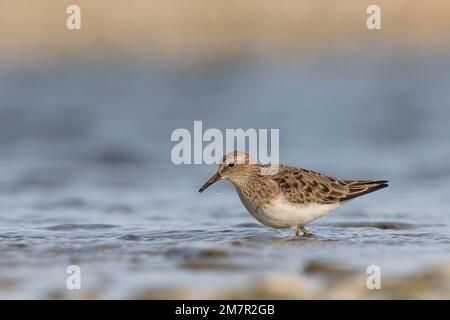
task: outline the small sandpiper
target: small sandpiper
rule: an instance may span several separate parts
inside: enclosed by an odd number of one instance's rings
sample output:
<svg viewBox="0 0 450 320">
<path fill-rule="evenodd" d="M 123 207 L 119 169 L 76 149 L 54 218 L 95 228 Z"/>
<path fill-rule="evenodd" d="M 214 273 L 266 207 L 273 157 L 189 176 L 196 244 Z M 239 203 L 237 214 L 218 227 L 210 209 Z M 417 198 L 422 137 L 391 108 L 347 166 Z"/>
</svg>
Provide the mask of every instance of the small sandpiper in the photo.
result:
<svg viewBox="0 0 450 320">
<path fill-rule="evenodd" d="M 337 179 L 309 170 L 282 165 L 277 165 L 277 169 L 274 174 L 262 174 L 263 170 L 268 168 L 272 164 L 258 164 L 246 153 L 235 151 L 225 156 L 216 174 L 207 181 L 198 192 L 202 192 L 216 181 L 223 179 L 230 180 L 235 187 L 243 204 L 253 217 L 261 223 L 269 227 L 281 229 L 294 228 L 295 236 L 299 235 L 300 229 L 305 237 L 313 236 L 305 229 L 305 225 L 329 213 L 348 201 L 365 194 L 387 187 L 389 181 L 381 180 L 377 181 L 371 180 L 345 180 Z"/>
</svg>

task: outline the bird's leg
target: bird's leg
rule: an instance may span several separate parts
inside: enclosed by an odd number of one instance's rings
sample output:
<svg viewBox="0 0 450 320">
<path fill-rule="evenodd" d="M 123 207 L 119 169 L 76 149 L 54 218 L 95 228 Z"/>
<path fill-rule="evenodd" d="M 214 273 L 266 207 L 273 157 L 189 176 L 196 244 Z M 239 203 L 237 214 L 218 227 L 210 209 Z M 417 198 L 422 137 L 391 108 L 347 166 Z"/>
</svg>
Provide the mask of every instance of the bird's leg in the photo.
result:
<svg viewBox="0 0 450 320">
<path fill-rule="evenodd" d="M 298 227 L 302 230 L 304 236 L 310 238 L 312 237 L 312 234 L 307 231 L 304 226 L 302 226 Z M 298 229 L 297 230 L 298 232 Z"/>
<path fill-rule="evenodd" d="M 295 236 L 298 237 L 299 235 L 299 227 L 297 226 L 294 227 Z"/>
</svg>

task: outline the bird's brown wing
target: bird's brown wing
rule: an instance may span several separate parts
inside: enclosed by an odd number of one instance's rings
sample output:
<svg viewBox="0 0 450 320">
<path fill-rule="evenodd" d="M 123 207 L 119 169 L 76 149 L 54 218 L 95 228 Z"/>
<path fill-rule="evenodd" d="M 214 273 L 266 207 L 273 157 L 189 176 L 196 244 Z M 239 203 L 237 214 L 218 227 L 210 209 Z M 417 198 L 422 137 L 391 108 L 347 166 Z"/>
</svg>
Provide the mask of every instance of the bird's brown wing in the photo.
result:
<svg viewBox="0 0 450 320">
<path fill-rule="evenodd" d="M 330 204 L 344 202 L 354 198 L 377 190 L 388 186 L 386 181 L 374 181 L 366 180 L 362 181 L 342 180 L 326 176 L 320 173 L 309 170 L 281 165 L 277 173 L 271 177 L 278 185 L 280 190 L 289 201 L 300 204 L 308 204 L 312 203 L 325 204 Z"/>
</svg>

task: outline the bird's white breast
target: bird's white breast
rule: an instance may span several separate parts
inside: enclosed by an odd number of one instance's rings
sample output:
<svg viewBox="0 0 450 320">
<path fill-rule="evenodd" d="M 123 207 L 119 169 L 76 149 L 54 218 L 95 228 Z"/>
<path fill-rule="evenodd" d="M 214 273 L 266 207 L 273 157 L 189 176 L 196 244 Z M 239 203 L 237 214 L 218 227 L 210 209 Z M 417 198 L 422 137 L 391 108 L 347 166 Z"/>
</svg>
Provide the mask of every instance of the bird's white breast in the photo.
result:
<svg viewBox="0 0 450 320">
<path fill-rule="evenodd" d="M 258 221 L 270 227 L 277 228 L 286 228 L 305 225 L 320 217 L 324 216 L 340 206 L 340 204 L 316 204 L 300 205 L 288 202 L 283 196 L 279 196 L 267 204 L 251 213 Z"/>
</svg>

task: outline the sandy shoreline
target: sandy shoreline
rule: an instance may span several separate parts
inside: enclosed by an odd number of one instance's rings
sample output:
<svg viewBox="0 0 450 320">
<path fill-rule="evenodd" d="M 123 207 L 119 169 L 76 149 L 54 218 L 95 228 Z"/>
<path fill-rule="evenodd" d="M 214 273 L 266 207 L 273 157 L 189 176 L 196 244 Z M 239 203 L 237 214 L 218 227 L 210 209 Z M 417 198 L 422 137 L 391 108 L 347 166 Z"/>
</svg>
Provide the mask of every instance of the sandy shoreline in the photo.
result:
<svg viewBox="0 0 450 320">
<path fill-rule="evenodd" d="M 0 8 L 0 37 L 2 41 L 2 52 L 0 58 L 8 61 L 34 59 L 53 59 L 60 58 L 68 60 L 78 57 L 124 57 L 145 59 L 153 56 L 189 59 L 238 57 L 244 54 L 264 55 L 289 53 L 294 55 L 339 49 L 370 52 L 376 48 L 382 47 L 386 50 L 403 50 L 407 53 L 440 49 L 448 45 L 450 25 L 450 5 L 448 1 L 434 0 L 423 2 L 402 0 L 394 1 L 383 0 L 376 2 L 382 10 L 382 30 L 370 31 L 366 28 L 367 8 L 373 2 L 368 0 L 355 0 L 338 3 L 328 0 L 288 0 L 280 2 L 272 0 L 228 1 L 189 0 L 184 2 L 159 0 L 155 1 L 132 1 L 126 5 L 119 1 L 94 1 L 82 0 L 77 2 L 82 11 L 82 30 L 70 31 L 65 27 L 67 1 L 49 0 L 34 2 L 18 0 L 2 4 Z"/>
</svg>

